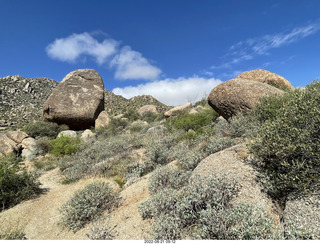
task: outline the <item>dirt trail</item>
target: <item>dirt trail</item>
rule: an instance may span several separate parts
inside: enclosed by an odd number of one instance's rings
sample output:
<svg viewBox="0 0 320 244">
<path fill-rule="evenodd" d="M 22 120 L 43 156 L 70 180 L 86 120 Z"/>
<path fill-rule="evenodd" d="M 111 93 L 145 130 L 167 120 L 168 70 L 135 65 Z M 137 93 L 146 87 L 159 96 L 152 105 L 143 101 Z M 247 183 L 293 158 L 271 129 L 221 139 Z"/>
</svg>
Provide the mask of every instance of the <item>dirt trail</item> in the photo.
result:
<svg viewBox="0 0 320 244">
<path fill-rule="evenodd" d="M 86 227 L 75 233 L 64 228 L 60 225 L 61 217 L 59 208 L 72 197 L 77 190 L 82 189 L 88 184 L 98 180 L 107 181 L 115 190 L 119 190 L 119 186 L 114 181 L 101 178 L 93 178 L 83 179 L 72 184 L 65 185 L 61 184 L 62 176 L 58 168 L 45 173 L 39 179 L 45 192 L 35 199 L 25 201 L 14 207 L 0 213 L 0 229 L 0 233 L 9 233 L 13 231 L 19 230 L 23 231 L 28 239 L 33 240 L 74 240 L 89 239 L 86 235 L 92 226 L 92 224 L 88 224 Z M 138 212 L 138 205 L 149 198 L 147 186 L 148 184 L 148 175 L 138 181 L 121 191 L 119 195 L 123 198 L 122 204 L 119 208 L 110 213 L 109 226 L 115 226 L 115 239 L 122 240 L 124 239 L 129 240 L 133 239 L 135 240 L 150 239 L 149 232 L 151 228 L 151 224 L 150 220 L 146 221 L 142 220 Z"/>
</svg>

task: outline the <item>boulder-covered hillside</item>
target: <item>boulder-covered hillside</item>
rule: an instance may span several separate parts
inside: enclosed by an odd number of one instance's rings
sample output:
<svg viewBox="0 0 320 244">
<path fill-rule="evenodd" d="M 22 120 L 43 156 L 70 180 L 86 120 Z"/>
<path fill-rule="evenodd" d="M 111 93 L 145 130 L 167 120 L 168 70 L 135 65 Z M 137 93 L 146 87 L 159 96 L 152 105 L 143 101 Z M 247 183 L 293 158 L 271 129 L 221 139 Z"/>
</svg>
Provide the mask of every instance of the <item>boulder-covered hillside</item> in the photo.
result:
<svg viewBox="0 0 320 244">
<path fill-rule="evenodd" d="M 41 120 L 42 114 L 42 108 L 52 91 L 60 83 L 48 78 L 24 78 L 19 75 L 14 76 L 9 76 L 0 78 L 0 130 L 3 130 L 8 127 L 17 128 L 21 127 L 26 124 L 33 121 Z M 152 104 L 156 106 L 159 111 L 165 111 L 170 107 L 163 104 L 151 96 L 147 95 L 139 96 L 129 99 L 123 97 L 115 94 L 105 89 L 105 107 L 110 116 L 122 114 L 130 110 L 139 108 L 144 105 Z"/>
<path fill-rule="evenodd" d="M 0 239 L 9 240 L 233 240 L 314 240 L 320 239 L 320 153 L 319 149 L 320 133 L 320 81 L 315 81 L 302 89 L 295 89 L 285 78 L 265 70 L 248 71 L 228 81 L 223 82 L 208 92 L 209 96 L 194 104 L 190 103 L 175 107 L 165 106 L 149 95 L 135 97 L 129 100 L 103 89 L 101 78 L 96 71 L 86 69 L 70 72 L 61 83 L 46 79 L 26 79 L 16 76 L 1 78 L 1 102 L 0 165 Z M 64 93 L 58 92 L 52 90 L 56 87 L 64 89 Z M 68 102 L 52 102 L 61 99 Z M 41 111 L 46 113 L 42 120 Z M 78 100 L 85 100 L 82 106 Z"/>
</svg>

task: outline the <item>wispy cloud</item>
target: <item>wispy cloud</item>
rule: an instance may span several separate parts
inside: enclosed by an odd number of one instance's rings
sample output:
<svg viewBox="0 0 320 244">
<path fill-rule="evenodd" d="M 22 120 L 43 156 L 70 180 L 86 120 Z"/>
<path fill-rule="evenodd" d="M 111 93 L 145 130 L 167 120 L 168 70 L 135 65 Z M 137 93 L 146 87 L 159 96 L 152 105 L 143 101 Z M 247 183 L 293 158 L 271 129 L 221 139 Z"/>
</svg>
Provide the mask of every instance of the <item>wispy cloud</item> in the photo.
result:
<svg viewBox="0 0 320 244">
<path fill-rule="evenodd" d="M 320 22 L 314 23 L 299 27 L 284 32 L 267 35 L 260 37 L 251 38 L 244 41 L 240 41 L 230 47 L 226 55 L 222 58 L 227 61 L 220 65 L 213 65 L 209 68 L 214 69 L 218 69 L 231 68 L 235 64 L 245 61 L 253 59 L 258 56 L 269 55 L 272 49 L 279 48 L 299 41 L 307 37 L 316 33 L 320 30 Z"/>
<path fill-rule="evenodd" d="M 86 32 L 79 34 L 73 34 L 67 37 L 57 39 L 46 47 L 47 54 L 50 58 L 64 62 L 75 63 L 88 57 L 91 58 L 99 65 L 107 64 L 111 68 L 115 69 L 115 79 L 125 80 L 128 79 L 134 79 L 153 80 L 158 78 L 161 73 L 160 69 L 153 65 L 140 53 L 131 49 L 131 47 L 127 46 L 120 48 L 120 42 L 110 38 L 107 38 L 100 42 L 94 38 L 92 34 Z"/>
<path fill-rule="evenodd" d="M 202 77 L 194 76 L 188 78 L 182 77 L 175 79 L 168 79 L 160 80 L 148 83 L 135 86 L 130 86 L 122 88 L 116 88 L 111 91 L 118 95 L 121 95 L 127 98 L 131 98 L 135 96 L 140 95 L 146 94 L 151 95 L 157 99 L 161 102 L 165 104 L 175 106 L 184 104 L 188 102 L 194 102 L 202 99 L 204 96 L 209 94 L 213 88 L 222 82 L 221 80 L 212 78 L 207 79 Z"/>
</svg>

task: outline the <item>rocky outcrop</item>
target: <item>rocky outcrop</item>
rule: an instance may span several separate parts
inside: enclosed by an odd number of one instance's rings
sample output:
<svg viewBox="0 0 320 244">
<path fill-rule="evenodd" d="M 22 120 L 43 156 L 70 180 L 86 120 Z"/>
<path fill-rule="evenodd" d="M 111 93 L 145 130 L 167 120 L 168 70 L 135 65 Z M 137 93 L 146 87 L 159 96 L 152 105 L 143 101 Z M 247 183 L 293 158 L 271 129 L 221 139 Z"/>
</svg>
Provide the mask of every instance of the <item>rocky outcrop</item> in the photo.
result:
<svg viewBox="0 0 320 244">
<path fill-rule="evenodd" d="M 294 88 L 290 82 L 283 77 L 281 76 L 266 70 L 261 69 L 257 69 L 255 70 L 247 71 L 242 73 L 237 77 L 236 78 L 246 79 L 261 82 L 275 87 L 280 89 L 289 90 L 294 90 Z"/>
<path fill-rule="evenodd" d="M 96 138 L 96 133 L 93 133 L 91 130 L 87 129 L 81 134 L 81 139 L 85 142 L 87 142 L 91 140 L 95 140 Z"/>
<path fill-rule="evenodd" d="M 10 155 L 18 152 L 19 148 L 17 144 L 18 143 L 16 143 L 5 135 L 1 135 L 0 138 L 0 156 L 8 156 Z"/>
<path fill-rule="evenodd" d="M 215 87 L 211 92 L 208 97 L 208 102 L 211 107 L 220 115 L 227 119 L 239 113 L 247 114 L 249 112 L 253 109 L 262 97 L 269 95 L 277 94 L 280 95 L 284 94 L 284 91 L 264 83 L 245 79 L 236 78 L 231 80 L 224 82 Z"/>
<path fill-rule="evenodd" d="M 42 107 L 45 102 L 48 98 L 52 91 L 59 83 L 55 81 L 47 78 L 24 78 L 18 75 L 16 76 L 9 76 L 0 78 L 0 130 L 4 130 L 10 127 L 18 128 L 22 126 L 35 120 L 40 120 L 42 115 Z"/>
<path fill-rule="evenodd" d="M 143 116 L 149 113 L 154 114 L 158 114 L 158 113 L 157 109 L 155 105 L 146 105 L 142 106 L 140 109 L 139 107 L 138 114 L 139 112 L 140 116 L 144 117 Z"/>
<path fill-rule="evenodd" d="M 104 110 L 104 87 L 103 80 L 95 70 L 85 69 L 74 71 L 68 74 L 54 90 L 46 102 L 43 107 L 43 120 L 46 121 L 55 122 L 59 124 L 64 124 L 68 125 L 70 129 L 78 130 L 87 129 L 94 125 L 99 113 Z"/>
<path fill-rule="evenodd" d="M 61 131 L 58 135 L 57 138 L 64 137 L 70 137 L 74 138 L 78 136 L 77 135 L 76 131 L 70 130 L 63 130 L 65 131 Z"/>
<path fill-rule="evenodd" d="M 105 128 L 105 129 L 109 127 L 110 121 L 110 119 L 108 113 L 106 111 L 102 111 L 99 115 L 97 119 L 95 121 L 95 129 L 101 128 Z"/>
<path fill-rule="evenodd" d="M 23 150 L 22 151 L 21 156 L 28 159 L 31 157 L 32 157 L 33 154 L 36 149 L 36 140 L 34 138 L 28 137 L 29 138 L 25 138 L 22 142 L 22 146 Z"/>
<path fill-rule="evenodd" d="M 25 132 L 19 131 L 9 131 L 5 134 L 0 136 L 0 156 L 7 156 L 15 154 L 20 155 L 20 153 L 22 157 L 28 158 L 33 154 L 36 149 L 36 141 L 35 139 L 28 136 Z"/>
<path fill-rule="evenodd" d="M 189 112 L 192 108 L 192 103 L 187 103 L 187 104 L 175 107 L 164 113 L 165 117 L 169 117 L 178 115 L 182 113 Z"/>
<path fill-rule="evenodd" d="M 266 211 L 279 225 L 279 216 L 280 210 L 273 203 L 271 199 L 264 191 L 257 181 L 258 172 L 250 165 L 244 162 L 243 158 L 245 158 L 248 153 L 245 144 L 239 144 L 211 155 L 202 160 L 192 173 L 191 179 L 195 179 L 197 177 L 205 177 L 211 174 L 213 174 L 218 177 L 222 177 L 228 181 L 235 181 L 239 184 L 240 188 L 238 195 L 233 199 L 233 203 L 237 203 L 252 204 L 260 207 Z"/>
</svg>

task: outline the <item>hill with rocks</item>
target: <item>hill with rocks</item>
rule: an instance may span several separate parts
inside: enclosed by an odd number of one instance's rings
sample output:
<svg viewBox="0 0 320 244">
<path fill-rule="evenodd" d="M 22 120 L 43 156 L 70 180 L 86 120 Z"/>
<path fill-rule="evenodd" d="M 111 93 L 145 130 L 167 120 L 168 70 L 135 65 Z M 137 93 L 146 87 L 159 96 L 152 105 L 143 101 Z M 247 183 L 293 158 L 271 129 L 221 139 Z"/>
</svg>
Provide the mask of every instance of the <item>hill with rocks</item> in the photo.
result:
<svg viewBox="0 0 320 244">
<path fill-rule="evenodd" d="M 286 80 L 268 71 L 257 70 L 225 82 L 212 89 L 209 97 L 194 104 L 189 103 L 178 107 L 163 107 L 151 96 L 143 95 L 128 100 L 104 89 L 106 110 L 101 112 L 95 121 L 95 127 L 72 130 L 68 130 L 65 125 L 42 121 L 30 124 L 19 131 L 5 131 L 0 137 L 0 223 L 0 239 L 61 240 L 204 240 L 307 240 L 320 238 L 320 180 L 319 172 L 320 82 L 315 81 L 303 89 L 291 89 Z M 68 83 L 71 88 L 65 99 L 76 101 L 81 95 L 78 90 L 95 89 L 76 85 L 94 71 L 86 69 L 87 75 L 81 74 L 79 80 Z M 85 70 L 70 73 L 79 74 Z"/>
<path fill-rule="evenodd" d="M 44 104 L 54 89 L 58 86 L 59 82 L 53 80 L 48 78 L 24 78 L 19 75 L 14 76 L 9 76 L 0 78 L 0 130 L 6 130 L 9 128 L 20 128 L 29 123 L 41 120 L 42 118 L 42 109 Z M 110 116 L 114 116 L 126 113 L 127 111 L 139 109 L 142 106 L 151 104 L 156 106 L 159 112 L 168 110 L 167 109 L 171 107 L 163 104 L 151 96 L 149 95 L 143 95 L 128 99 L 104 89 L 105 103 L 105 107 Z"/>
</svg>

